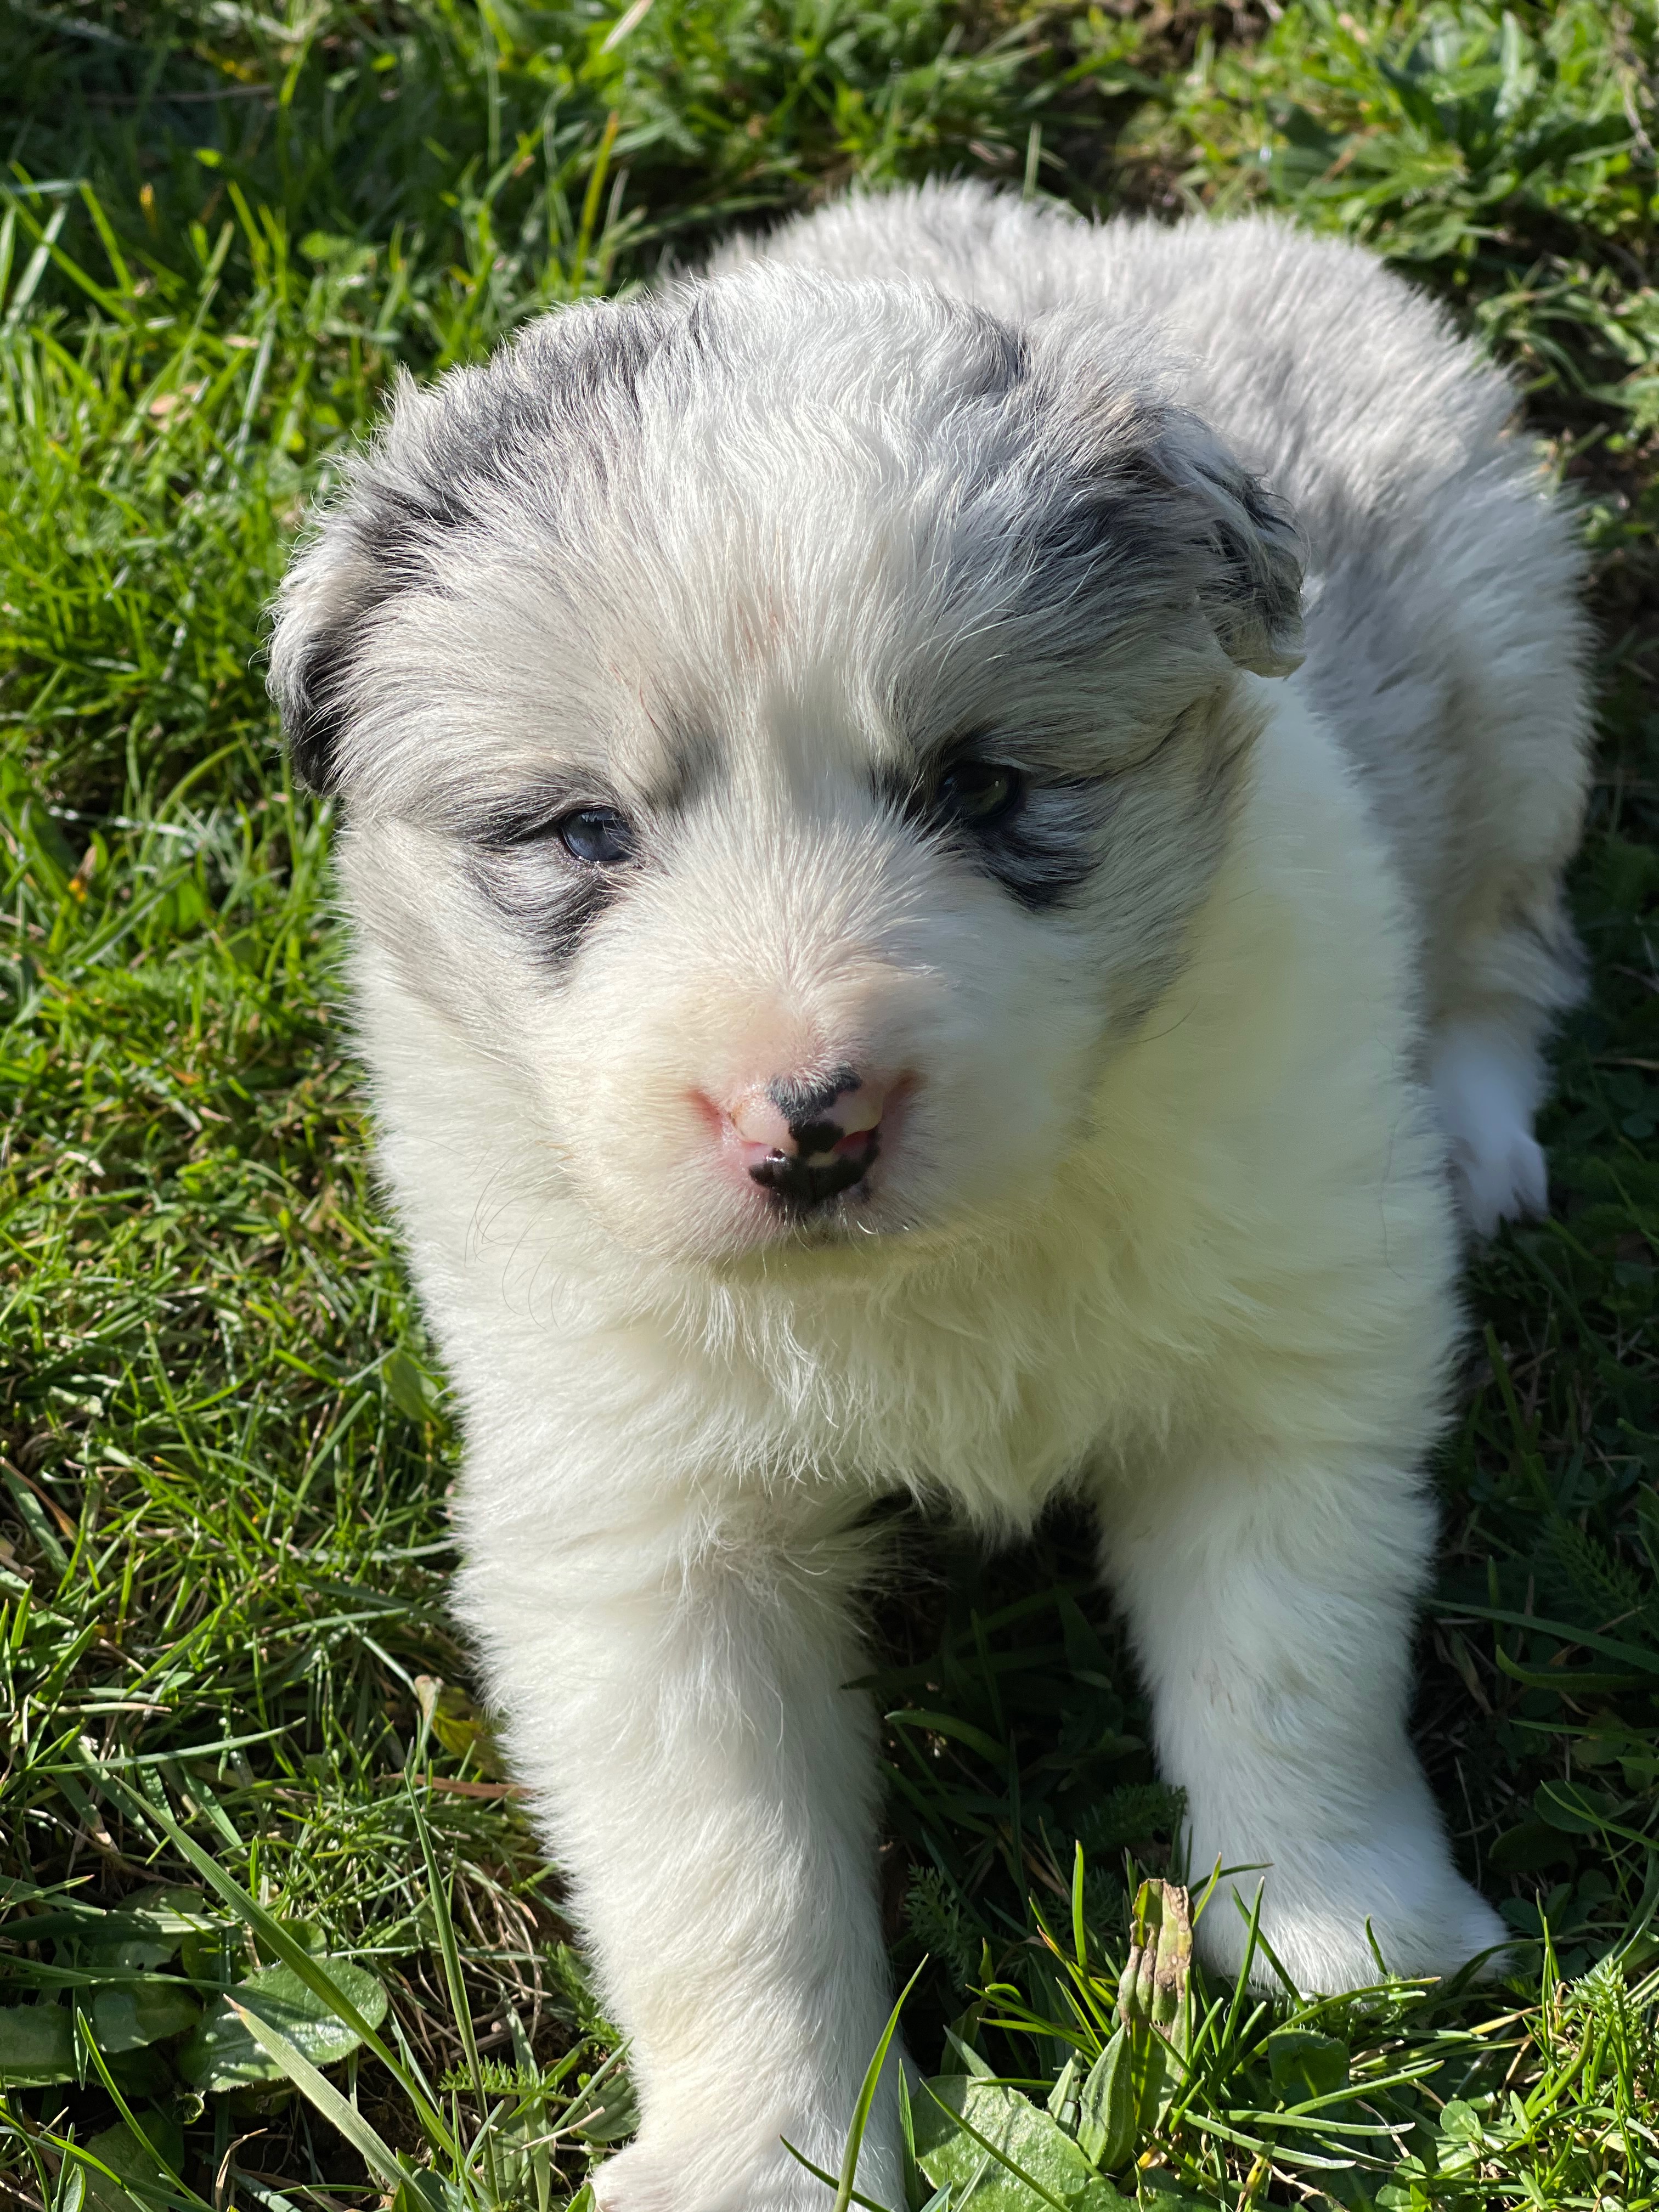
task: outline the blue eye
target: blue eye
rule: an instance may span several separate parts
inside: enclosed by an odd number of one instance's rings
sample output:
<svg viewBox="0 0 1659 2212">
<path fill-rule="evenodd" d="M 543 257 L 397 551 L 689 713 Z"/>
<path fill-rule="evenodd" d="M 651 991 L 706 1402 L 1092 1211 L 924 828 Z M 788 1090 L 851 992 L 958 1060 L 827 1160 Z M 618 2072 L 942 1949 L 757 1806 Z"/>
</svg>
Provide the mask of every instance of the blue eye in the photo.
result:
<svg viewBox="0 0 1659 2212">
<path fill-rule="evenodd" d="M 600 867 L 616 866 L 631 857 L 633 848 L 633 831 L 626 817 L 617 810 L 606 807 L 580 808 L 561 818 L 554 826 L 561 842 L 574 859 L 587 866 Z"/>
<path fill-rule="evenodd" d="M 1024 797 L 1024 780 L 1018 770 L 1006 764 L 994 762 L 966 760 L 957 763 L 942 775 L 936 788 L 935 804 L 939 811 L 975 831 L 994 826 L 1016 811 Z"/>
</svg>

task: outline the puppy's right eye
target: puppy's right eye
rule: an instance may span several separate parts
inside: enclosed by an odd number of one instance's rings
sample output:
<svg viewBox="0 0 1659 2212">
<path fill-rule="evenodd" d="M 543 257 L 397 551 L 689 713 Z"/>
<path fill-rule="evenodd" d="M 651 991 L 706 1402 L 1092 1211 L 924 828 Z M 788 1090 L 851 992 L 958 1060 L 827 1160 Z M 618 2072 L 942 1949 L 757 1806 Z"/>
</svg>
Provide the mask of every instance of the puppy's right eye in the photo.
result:
<svg viewBox="0 0 1659 2212">
<path fill-rule="evenodd" d="M 606 807 L 585 807 L 568 813 L 552 825 L 560 842 L 573 858 L 586 866 L 601 867 L 617 865 L 632 856 L 633 830 L 626 817 L 616 809 Z"/>
</svg>

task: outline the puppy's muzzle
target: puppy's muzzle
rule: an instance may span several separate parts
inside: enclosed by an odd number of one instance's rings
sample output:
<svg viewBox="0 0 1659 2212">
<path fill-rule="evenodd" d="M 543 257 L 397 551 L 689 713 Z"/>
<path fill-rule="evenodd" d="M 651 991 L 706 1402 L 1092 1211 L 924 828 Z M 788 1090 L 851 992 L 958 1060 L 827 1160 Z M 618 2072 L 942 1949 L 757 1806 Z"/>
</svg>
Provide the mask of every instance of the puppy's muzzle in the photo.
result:
<svg viewBox="0 0 1659 2212">
<path fill-rule="evenodd" d="M 807 1212 L 860 1184 L 878 1155 L 887 1085 L 845 1066 L 824 1079 L 780 1078 L 744 1096 L 731 1110 L 731 1120 L 749 1155 L 750 1176 L 792 1212 Z"/>
</svg>

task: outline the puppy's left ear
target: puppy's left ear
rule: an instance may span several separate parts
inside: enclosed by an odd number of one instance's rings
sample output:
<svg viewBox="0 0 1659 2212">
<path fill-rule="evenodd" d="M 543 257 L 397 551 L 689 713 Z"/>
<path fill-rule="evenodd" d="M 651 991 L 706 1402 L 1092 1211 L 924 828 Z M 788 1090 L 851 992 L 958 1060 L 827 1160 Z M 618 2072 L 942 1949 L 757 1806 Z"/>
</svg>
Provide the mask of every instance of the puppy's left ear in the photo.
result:
<svg viewBox="0 0 1659 2212">
<path fill-rule="evenodd" d="M 1305 548 L 1289 509 L 1197 419 L 1177 411 L 1170 416 L 1156 460 L 1166 478 L 1198 506 L 1200 534 L 1209 558 L 1202 562 L 1198 595 L 1223 647 L 1236 664 L 1262 677 L 1284 677 L 1294 672 L 1305 658 L 1301 605 Z"/>
<path fill-rule="evenodd" d="M 1060 492 L 1043 538 L 1090 561 L 1102 560 L 1121 607 L 1126 586 L 1160 599 L 1196 604 L 1233 663 L 1262 676 L 1287 676 L 1304 659 L 1300 608 L 1304 549 L 1290 513 L 1206 424 L 1177 401 L 1183 374 L 1156 333 L 1131 321 L 1106 322 L 1094 311 L 1061 309 L 1038 319 L 1030 330 L 1033 382 Z"/>
</svg>

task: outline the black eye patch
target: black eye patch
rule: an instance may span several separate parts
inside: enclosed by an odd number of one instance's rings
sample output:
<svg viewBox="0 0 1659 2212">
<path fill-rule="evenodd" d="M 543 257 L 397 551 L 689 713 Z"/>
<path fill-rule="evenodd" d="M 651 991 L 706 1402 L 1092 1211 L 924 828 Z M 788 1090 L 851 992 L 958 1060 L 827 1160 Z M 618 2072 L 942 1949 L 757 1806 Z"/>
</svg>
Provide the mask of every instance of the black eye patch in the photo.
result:
<svg viewBox="0 0 1659 2212">
<path fill-rule="evenodd" d="M 1086 882 L 1097 863 L 1099 828 L 1109 805 L 1104 784 L 1073 781 L 1043 783 L 1032 781 L 1025 786 L 1019 805 L 965 837 L 958 826 L 946 832 L 1021 905 L 1033 912 L 1055 908 Z"/>
<path fill-rule="evenodd" d="M 890 775 L 880 785 L 880 796 L 923 831 L 957 851 L 1029 910 L 1040 911 L 1057 905 L 1086 880 L 1097 863 L 1098 829 L 1109 806 L 1106 780 L 1044 778 L 975 749 L 953 749 L 935 770 L 908 783 Z"/>
<path fill-rule="evenodd" d="M 491 821 L 471 842 L 471 875 L 485 898 L 530 939 L 539 958 L 556 972 L 570 966 L 600 918 L 621 899 L 641 842 L 635 826 L 619 807 L 597 801 L 584 805 L 557 804 Z"/>
<path fill-rule="evenodd" d="M 556 854 L 531 847 L 511 849 L 474 848 L 468 872 L 489 903 L 522 935 L 539 962 L 557 974 L 568 968 L 586 945 L 597 922 L 623 897 L 627 874 L 575 862 L 562 852 Z"/>
</svg>

